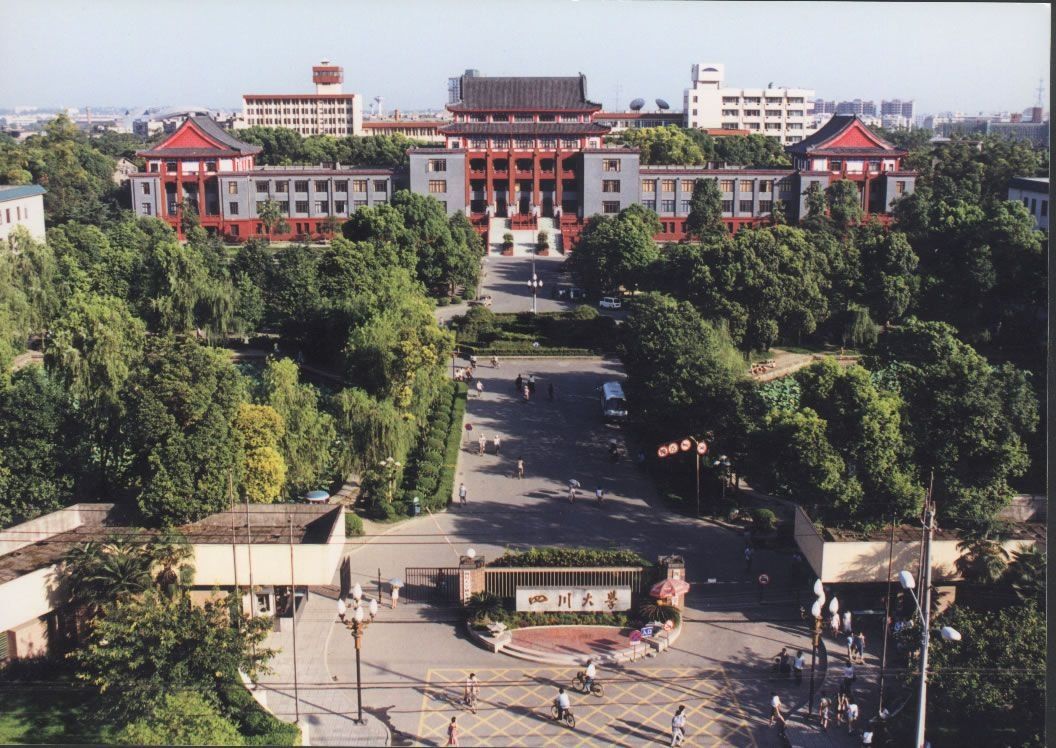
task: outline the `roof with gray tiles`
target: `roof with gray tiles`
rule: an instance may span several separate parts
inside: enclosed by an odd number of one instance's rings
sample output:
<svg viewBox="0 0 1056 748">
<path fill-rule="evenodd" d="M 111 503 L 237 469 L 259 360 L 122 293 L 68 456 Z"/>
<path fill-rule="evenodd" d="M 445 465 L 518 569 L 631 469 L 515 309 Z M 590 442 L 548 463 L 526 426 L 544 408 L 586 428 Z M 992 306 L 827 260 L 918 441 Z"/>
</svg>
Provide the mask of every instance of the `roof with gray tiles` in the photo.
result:
<svg viewBox="0 0 1056 748">
<path fill-rule="evenodd" d="M 568 111 L 599 111 L 602 105 L 586 99 L 586 77 L 582 74 L 574 77 L 507 77 L 461 76 L 461 101 L 448 107 L 451 111 L 482 110 L 490 111 L 503 110 Z"/>
<path fill-rule="evenodd" d="M 30 185 L 0 185 L 0 202 L 2 202 L 45 194 L 46 190 L 43 186 L 32 184 Z"/>
</svg>

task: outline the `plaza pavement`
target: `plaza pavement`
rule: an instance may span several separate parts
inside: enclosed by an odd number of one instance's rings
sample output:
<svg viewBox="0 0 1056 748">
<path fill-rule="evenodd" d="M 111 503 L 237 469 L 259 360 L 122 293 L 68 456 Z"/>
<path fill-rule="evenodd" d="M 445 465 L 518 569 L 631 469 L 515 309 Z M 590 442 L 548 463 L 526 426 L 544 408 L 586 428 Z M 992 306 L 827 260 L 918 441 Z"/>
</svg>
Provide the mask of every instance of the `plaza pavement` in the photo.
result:
<svg viewBox="0 0 1056 748">
<path fill-rule="evenodd" d="M 352 577 L 372 596 L 378 578 L 403 577 L 408 566 L 453 567 L 470 546 L 487 559 L 506 550 L 553 544 L 630 548 L 651 559 L 670 553 L 683 555 L 692 589 L 686 599 L 684 634 L 670 651 L 656 658 L 599 673 L 615 687 L 599 701 L 574 696 L 579 722 L 574 736 L 544 717 L 557 685 L 573 678 L 575 669 L 538 668 L 478 648 L 467 639 L 454 609 L 427 605 L 386 606 L 365 634 L 362 654 L 365 710 L 389 730 L 396 745 L 443 745 L 438 727 L 457 715 L 464 728 L 462 745 L 661 744 L 675 704 L 688 703 L 697 744 L 778 745 L 776 733 L 767 726 L 769 693 L 773 686 L 792 708 L 805 701 L 809 687 L 771 680 L 769 661 L 782 648 L 810 650 L 809 635 L 787 590 L 788 555 L 760 549 L 750 575 L 743 569 L 742 536 L 715 524 L 672 513 L 659 503 L 649 480 L 629 459 L 611 463 L 605 447 L 608 438 L 625 439 L 625 431 L 602 423 L 598 388 L 603 381 L 623 377 L 617 361 L 596 359 L 510 359 L 499 368 L 477 367 L 486 392 L 470 398 L 465 422 L 473 425 L 460 452 L 456 479 L 468 487 L 468 505 L 413 519 L 347 543 Z M 313 596 L 299 624 L 298 672 L 316 743 L 350 742 L 349 716 L 354 707 L 355 659 L 351 637 L 337 622 L 333 600 Z M 451 703 L 449 682 L 477 670 L 490 711 L 470 716 Z M 289 695 L 292 663 L 289 634 L 276 635 L 275 643 L 283 649 L 265 686 Z M 845 731 L 820 732 L 790 720 L 795 745 L 850 745 Z M 527 405 L 514 393 L 512 382 L 518 372 L 536 374 L 537 396 Z M 476 436 L 501 436 L 501 453 L 477 456 Z M 765 570 L 773 581 L 767 601 L 760 605 L 752 578 Z M 581 481 L 584 497 L 570 506 L 565 486 L 571 477 Z M 292 718 L 291 700 L 273 693 L 271 704 L 286 719 Z M 606 489 L 605 506 L 596 507 L 592 494 L 597 481 Z M 512 477 L 518 456 L 526 461 L 526 479 Z M 545 393 L 548 383 L 554 382 L 558 398 L 550 403 Z M 837 672 L 832 671 L 826 688 L 835 691 Z"/>
</svg>

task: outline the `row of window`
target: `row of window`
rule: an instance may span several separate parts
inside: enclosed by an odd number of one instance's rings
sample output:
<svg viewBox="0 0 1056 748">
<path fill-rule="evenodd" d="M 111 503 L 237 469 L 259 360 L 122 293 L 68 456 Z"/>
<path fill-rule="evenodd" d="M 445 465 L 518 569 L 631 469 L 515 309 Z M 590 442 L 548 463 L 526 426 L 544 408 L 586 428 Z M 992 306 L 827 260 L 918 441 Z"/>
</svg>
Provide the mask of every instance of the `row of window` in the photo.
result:
<svg viewBox="0 0 1056 748">
<path fill-rule="evenodd" d="M 723 105 L 755 104 L 762 104 L 764 100 L 760 97 L 733 97 L 723 97 L 722 102 Z M 783 101 L 788 104 L 804 104 L 804 97 L 788 97 L 786 100 L 781 97 L 765 97 L 765 103 L 769 106 L 780 106 Z M 693 96 L 693 101 L 697 102 L 697 97 Z"/>
<path fill-rule="evenodd" d="M 263 99 L 263 101 L 266 101 L 268 106 L 281 106 L 297 108 L 306 105 L 304 99 L 282 99 L 278 98 L 272 99 Z M 324 101 L 328 104 L 333 104 L 339 106 L 345 106 L 345 100 L 320 99 L 316 99 L 315 102 Z M 253 99 L 260 103 L 261 99 Z M 256 106 L 265 106 L 262 104 L 258 103 Z"/>
<path fill-rule="evenodd" d="M 722 109 L 722 115 L 736 117 L 740 116 L 749 117 L 757 117 L 761 116 L 759 109 L 749 109 L 743 110 L 743 116 L 739 109 Z M 764 111 L 766 117 L 782 117 L 782 111 L 778 110 L 768 109 Z M 804 116 L 803 110 L 788 110 L 784 115 L 788 117 L 800 117 Z"/>
<path fill-rule="evenodd" d="M 331 105 L 321 107 L 317 106 L 305 106 L 289 108 L 283 108 L 271 106 L 251 106 L 247 107 L 247 115 L 298 114 L 310 114 L 314 113 L 333 114 L 342 113 L 350 109 L 348 106 L 342 105 L 335 106 Z"/>
<path fill-rule="evenodd" d="M 347 193 L 350 180 L 353 193 L 367 193 L 370 180 L 364 179 L 342 180 L 334 180 L 334 192 Z M 280 181 L 256 180 L 255 185 L 257 193 L 268 193 L 272 190 L 276 193 L 288 193 L 290 184 L 286 181 Z M 388 188 L 388 182 L 384 180 L 373 180 L 373 192 L 387 193 Z M 310 180 L 294 180 L 294 192 L 308 192 Z M 329 193 L 329 180 L 315 180 L 315 192 Z M 232 181 L 228 183 L 228 194 L 238 194 L 239 189 L 238 182 Z"/>
<path fill-rule="evenodd" d="M 288 117 L 284 118 L 276 117 L 264 117 L 254 121 L 253 124 L 264 126 L 297 125 L 349 125 L 352 121 L 351 116 L 338 118 L 334 117 Z"/>
<path fill-rule="evenodd" d="M 29 218 L 29 211 L 28 206 L 15 205 L 15 208 L 5 208 L 3 213 L 0 216 L 0 224 L 13 222 L 13 215 L 15 221 L 20 221 Z M 6 221 L 4 220 L 4 216 L 6 216 Z"/>
<path fill-rule="evenodd" d="M 676 200 L 660 200 L 660 213 L 675 213 Z M 737 201 L 738 207 L 740 213 L 753 213 L 753 203 L 751 199 Z M 766 214 L 772 212 L 773 200 L 759 200 L 759 214 Z M 722 212 L 733 214 L 734 200 L 722 200 Z M 643 200 L 642 205 L 656 213 L 657 207 L 657 200 Z M 681 213 L 688 214 L 691 206 L 689 200 L 681 200 L 679 204 Z"/>
<path fill-rule="evenodd" d="M 314 215 L 329 215 L 329 206 L 328 201 L 314 201 Z M 296 200 L 294 204 L 295 213 L 302 214 L 309 213 L 310 200 Z M 344 200 L 334 200 L 334 212 L 338 215 L 346 214 L 349 203 Z M 228 216 L 240 216 L 240 204 L 232 200 L 229 204 Z M 277 201 L 279 211 L 285 215 L 290 215 L 290 201 Z M 351 204 L 354 209 L 367 206 L 367 200 L 354 200 Z M 264 210 L 265 201 L 256 201 L 256 211 L 258 215 Z"/>
<path fill-rule="evenodd" d="M 660 179 L 660 192 L 671 193 L 675 192 L 677 180 L 673 179 Z M 732 193 L 737 180 L 729 179 L 720 179 L 719 184 L 720 191 L 724 193 Z M 657 180 L 641 180 L 641 193 L 655 193 Z M 742 194 L 753 192 L 756 182 L 752 180 L 740 180 L 739 190 Z M 759 180 L 757 184 L 760 193 L 770 193 L 773 185 L 773 180 Z M 681 192 L 685 194 L 693 191 L 695 180 L 683 179 L 680 185 Z M 787 181 L 779 181 L 780 191 L 787 191 L 791 189 Z"/>
<path fill-rule="evenodd" d="M 514 150 L 532 150 L 536 148 L 544 150 L 552 150 L 557 148 L 559 142 L 562 149 L 576 150 L 580 148 L 582 142 L 578 139 L 563 138 L 559 140 L 555 138 L 541 138 L 537 140 L 530 138 L 514 138 L 512 141 Z M 489 148 L 501 150 L 511 148 L 511 138 L 502 137 L 489 139 L 483 138 L 470 138 L 467 142 L 469 148 L 476 150 L 484 150 Z M 452 147 L 458 147 L 458 140 L 452 141 Z"/>
<path fill-rule="evenodd" d="M 503 123 L 512 122 L 519 123 L 542 122 L 561 122 L 572 123 L 588 121 L 587 115 L 521 114 L 460 114 L 456 116 L 456 121 L 465 122 L 475 122 L 482 123 L 486 122 Z"/>
</svg>

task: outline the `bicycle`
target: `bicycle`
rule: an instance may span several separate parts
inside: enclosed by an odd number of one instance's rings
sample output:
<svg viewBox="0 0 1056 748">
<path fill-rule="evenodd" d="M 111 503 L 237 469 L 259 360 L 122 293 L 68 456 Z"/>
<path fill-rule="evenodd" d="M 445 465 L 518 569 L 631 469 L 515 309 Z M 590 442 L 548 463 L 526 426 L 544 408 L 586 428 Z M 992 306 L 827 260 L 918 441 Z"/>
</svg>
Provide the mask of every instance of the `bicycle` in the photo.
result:
<svg viewBox="0 0 1056 748">
<path fill-rule="evenodd" d="M 569 728 L 574 729 L 576 724 L 574 715 L 572 714 L 571 709 L 565 709 L 563 717 L 559 720 L 559 712 L 558 705 L 552 705 L 550 713 L 553 720 L 558 721 L 563 721 Z"/>
<path fill-rule="evenodd" d="M 579 671 L 571 684 L 572 688 L 584 694 L 588 693 L 586 686 L 586 679 L 585 672 Z M 600 682 L 596 678 L 591 684 L 589 692 L 597 697 L 603 697 L 603 688 Z"/>
</svg>

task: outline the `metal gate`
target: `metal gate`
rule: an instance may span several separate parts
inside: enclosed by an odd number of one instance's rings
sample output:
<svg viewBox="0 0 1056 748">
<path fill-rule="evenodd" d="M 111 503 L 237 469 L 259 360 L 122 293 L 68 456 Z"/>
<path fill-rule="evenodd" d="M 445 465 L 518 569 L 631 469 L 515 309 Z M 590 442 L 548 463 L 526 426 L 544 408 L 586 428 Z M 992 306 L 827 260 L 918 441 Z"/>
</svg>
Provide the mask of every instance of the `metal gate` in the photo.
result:
<svg viewBox="0 0 1056 748">
<path fill-rule="evenodd" d="M 459 587 L 459 567 L 407 567 L 405 570 L 404 585 L 400 592 L 400 597 L 409 602 L 440 604 L 456 604 L 460 602 Z"/>
</svg>

